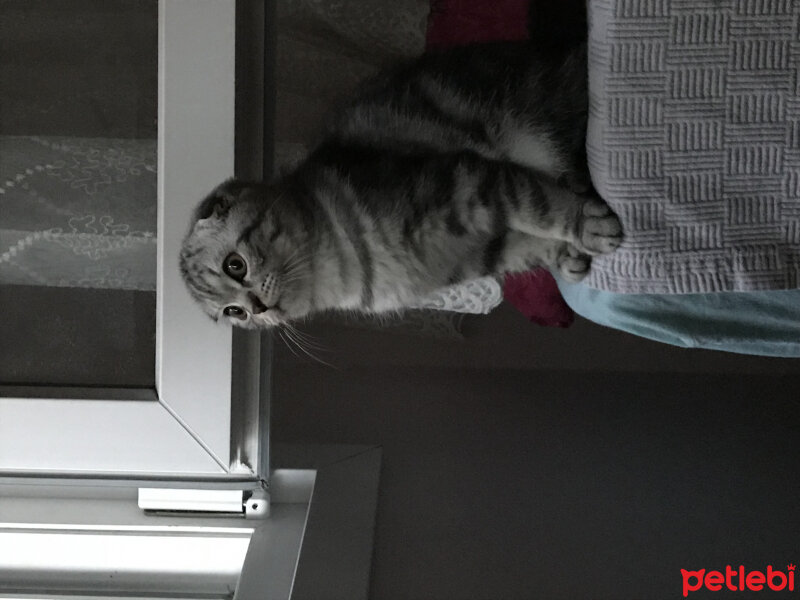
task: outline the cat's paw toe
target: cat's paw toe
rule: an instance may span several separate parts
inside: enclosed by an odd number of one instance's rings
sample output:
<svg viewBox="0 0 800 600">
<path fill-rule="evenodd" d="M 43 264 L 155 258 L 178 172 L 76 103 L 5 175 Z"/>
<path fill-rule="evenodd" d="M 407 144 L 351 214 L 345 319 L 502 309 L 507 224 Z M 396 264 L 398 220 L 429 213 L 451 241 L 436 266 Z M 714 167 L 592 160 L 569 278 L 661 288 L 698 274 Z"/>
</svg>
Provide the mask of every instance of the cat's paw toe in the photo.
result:
<svg viewBox="0 0 800 600">
<path fill-rule="evenodd" d="M 573 282 L 578 282 L 585 278 L 589 272 L 592 258 L 589 255 L 581 253 L 578 249 L 568 243 L 559 255 L 557 263 L 559 272 L 566 281 Z"/>
<path fill-rule="evenodd" d="M 580 234 L 581 249 L 590 254 L 604 254 L 611 253 L 619 247 L 623 240 L 623 233 L 622 226 L 618 218 L 605 203 L 597 199 L 590 199 L 585 202 L 582 211 L 583 215 Z"/>
</svg>

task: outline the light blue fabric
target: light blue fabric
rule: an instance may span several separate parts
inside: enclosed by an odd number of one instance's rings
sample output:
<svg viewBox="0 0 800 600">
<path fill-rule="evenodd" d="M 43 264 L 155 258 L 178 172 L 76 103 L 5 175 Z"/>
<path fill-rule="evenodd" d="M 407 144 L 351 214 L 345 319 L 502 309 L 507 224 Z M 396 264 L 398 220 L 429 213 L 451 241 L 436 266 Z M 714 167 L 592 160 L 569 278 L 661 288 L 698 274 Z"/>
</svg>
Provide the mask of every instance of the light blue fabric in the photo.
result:
<svg viewBox="0 0 800 600">
<path fill-rule="evenodd" d="M 569 284 L 559 280 L 559 287 L 566 301 L 576 313 L 594 322 L 654 340 L 682 347 L 701 348 L 746 354 L 787 357 L 800 357 L 800 289 L 751 292 L 724 292 L 704 294 L 667 295 L 649 294 L 620 294 L 594 289 L 582 284 Z"/>
</svg>

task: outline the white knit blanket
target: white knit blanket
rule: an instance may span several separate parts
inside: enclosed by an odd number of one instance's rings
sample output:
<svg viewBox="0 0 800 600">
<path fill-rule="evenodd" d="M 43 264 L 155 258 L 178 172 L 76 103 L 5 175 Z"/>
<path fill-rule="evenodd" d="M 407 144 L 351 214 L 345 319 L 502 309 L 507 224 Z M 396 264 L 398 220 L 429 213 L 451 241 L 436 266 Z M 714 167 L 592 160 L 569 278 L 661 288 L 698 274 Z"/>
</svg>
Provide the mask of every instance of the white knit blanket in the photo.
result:
<svg viewBox="0 0 800 600">
<path fill-rule="evenodd" d="M 800 38 L 798 34 L 800 2 L 791 0 L 591 0 L 589 7 L 590 29 L 590 119 L 587 145 L 592 176 L 599 193 L 619 215 L 627 232 L 624 246 L 613 255 L 596 259 L 587 282 L 592 287 L 620 293 L 681 293 L 794 288 L 800 286 Z"/>
</svg>

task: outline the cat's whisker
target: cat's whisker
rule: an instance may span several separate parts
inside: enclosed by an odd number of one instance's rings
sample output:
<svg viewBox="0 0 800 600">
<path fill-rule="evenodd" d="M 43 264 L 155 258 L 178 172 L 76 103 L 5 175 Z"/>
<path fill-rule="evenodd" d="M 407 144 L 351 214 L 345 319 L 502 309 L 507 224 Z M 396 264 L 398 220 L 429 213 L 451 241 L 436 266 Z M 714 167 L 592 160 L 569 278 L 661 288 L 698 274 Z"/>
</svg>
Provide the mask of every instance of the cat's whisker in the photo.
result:
<svg viewBox="0 0 800 600">
<path fill-rule="evenodd" d="M 284 326 L 291 331 L 297 338 L 299 340 L 303 342 L 310 348 L 324 352 L 331 352 L 331 350 L 320 343 L 318 339 L 311 335 L 301 331 L 289 323 L 285 323 Z"/>
<path fill-rule="evenodd" d="M 289 270 L 290 265 L 294 265 L 304 261 L 307 261 L 311 259 L 313 255 L 311 252 L 307 252 L 301 255 L 298 255 L 303 248 L 298 247 L 284 261 L 284 269 Z"/>
<path fill-rule="evenodd" d="M 308 350 L 295 338 L 292 335 L 289 331 L 285 331 L 286 338 L 292 342 L 296 348 L 314 360 L 319 362 L 319 359 Z"/>
<path fill-rule="evenodd" d="M 290 269 L 284 269 L 283 274 L 284 277 L 289 277 L 298 275 L 305 276 L 309 275 L 308 269 L 300 268 L 306 265 L 299 265 Z"/>
<path fill-rule="evenodd" d="M 309 349 L 306 345 L 301 338 L 297 337 L 295 330 L 287 328 L 284 331 L 288 338 L 292 340 L 297 346 L 297 347 L 311 356 Z"/>
<path fill-rule="evenodd" d="M 288 339 L 292 340 L 298 349 L 312 359 L 319 363 L 324 365 L 338 370 L 338 367 L 328 362 L 323 360 L 311 352 L 297 339 L 292 334 L 290 329 L 284 329 L 284 333 L 287 335 Z"/>
<path fill-rule="evenodd" d="M 285 260 L 287 263 L 293 259 L 300 252 L 302 248 L 298 246 Z"/>
<path fill-rule="evenodd" d="M 286 346 L 296 357 L 300 358 L 300 357 L 292 346 L 287 339 L 283 334 L 283 332 L 279 329 L 278 328 L 277 332 L 279 336 Z"/>
<path fill-rule="evenodd" d="M 302 270 L 308 270 L 307 268 L 310 262 L 309 259 L 304 258 L 293 262 L 291 264 L 287 263 L 283 268 L 284 274 L 289 275 L 298 272 Z"/>
<path fill-rule="evenodd" d="M 309 262 L 313 258 L 311 254 L 304 254 L 288 259 L 284 262 L 284 269 L 287 270 L 301 266 Z"/>
<path fill-rule="evenodd" d="M 304 280 L 309 278 L 305 275 L 301 275 L 297 275 L 292 277 L 283 277 L 280 281 L 282 285 L 286 285 L 295 282 Z"/>
<path fill-rule="evenodd" d="M 293 329 L 296 333 L 301 334 L 304 338 L 312 340 L 319 342 L 320 338 L 312 334 L 300 330 L 292 323 L 287 323 L 287 325 Z"/>
<path fill-rule="evenodd" d="M 302 247 L 297 247 L 283 262 L 289 262 L 293 260 L 308 258 L 313 257 L 313 252 L 309 251 L 308 252 L 308 248 Z"/>
<path fill-rule="evenodd" d="M 310 264 L 310 257 L 302 257 L 290 263 L 288 261 L 284 266 L 282 271 L 286 274 L 290 274 L 294 272 L 302 270 L 303 268 L 307 268 Z"/>
<path fill-rule="evenodd" d="M 311 277 L 311 272 L 307 270 L 296 269 L 291 271 L 285 272 L 281 277 L 281 282 L 286 283 L 299 280 L 307 279 Z"/>
</svg>

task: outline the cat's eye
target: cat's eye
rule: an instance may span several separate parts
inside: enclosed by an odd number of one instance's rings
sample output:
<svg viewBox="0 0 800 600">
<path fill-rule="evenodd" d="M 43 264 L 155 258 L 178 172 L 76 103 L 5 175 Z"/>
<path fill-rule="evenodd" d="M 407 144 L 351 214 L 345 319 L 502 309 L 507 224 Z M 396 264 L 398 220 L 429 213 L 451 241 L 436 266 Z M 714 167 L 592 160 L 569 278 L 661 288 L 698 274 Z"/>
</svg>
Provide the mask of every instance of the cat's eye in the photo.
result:
<svg viewBox="0 0 800 600">
<path fill-rule="evenodd" d="M 225 259 L 223 265 L 223 271 L 235 280 L 240 281 L 244 278 L 247 272 L 247 266 L 245 261 L 238 253 L 230 253 Z"/>
<path fill-rule="evenodd" d="M 235 318 L 241 320 L 246 320 L 246 311 L 242 308 L 238 306 L 234 305 L 230 305 L 223 309 L 223 314 L 226 316 Z"/>
</svg>

